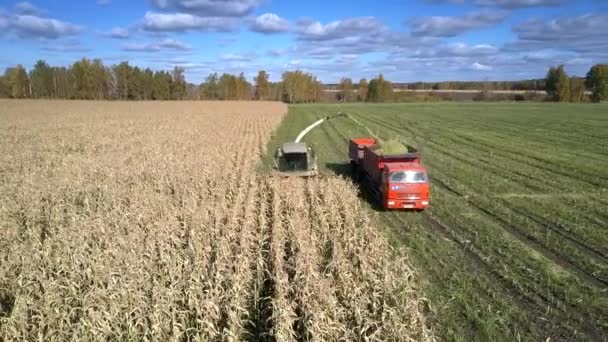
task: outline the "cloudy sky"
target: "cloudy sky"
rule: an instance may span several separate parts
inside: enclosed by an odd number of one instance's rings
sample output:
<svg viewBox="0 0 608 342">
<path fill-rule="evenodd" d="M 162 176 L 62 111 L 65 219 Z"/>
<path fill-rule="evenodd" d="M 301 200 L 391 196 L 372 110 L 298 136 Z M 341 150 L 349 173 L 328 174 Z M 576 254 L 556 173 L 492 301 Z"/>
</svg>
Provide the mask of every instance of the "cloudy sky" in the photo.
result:
<svg viewBox="0 0 608 342">
<path fill-rule="evenodd" d="M 608 0 L 258 0 L 90 0 L 68 1 L 46 0 L 14 1 L 0 0 L 0 68 L 20 63 L 29 68 L 40 58 L 54 65 L 68 65 L 81 57 L 100 58 L 108 65 L 124 61 L 154 69 L 185 68 L 188 81 L 200 83 L 210 72 L 243 72 L 250 80 L 260 68 L 267 70 L 276 81 L 283 70 L 299 69 L 315 73 L 323 82 L 336 82 L 340 77 L 369 78 L 382 72 L 390 81 L 489 80 L 511 80 L 543 77 L 549 65 L 564 64 L 570 74 L 584 75 L 592 64 L 608 61 Z"/>
</svg>

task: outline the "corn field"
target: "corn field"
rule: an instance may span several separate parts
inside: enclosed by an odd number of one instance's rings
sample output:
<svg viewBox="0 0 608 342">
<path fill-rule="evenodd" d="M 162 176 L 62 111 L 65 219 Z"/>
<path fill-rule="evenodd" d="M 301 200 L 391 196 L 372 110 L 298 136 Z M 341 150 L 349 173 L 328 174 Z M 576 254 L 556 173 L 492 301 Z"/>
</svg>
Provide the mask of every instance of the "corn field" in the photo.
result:
<svg viewBox="0 0 608 342">
<path fill-rule="evenodd" d="M 1 101 L 0 106 L 0 340 L 76 341 L 81 340 L 239 341 L 433 340 L 433 335 L 421 312 L 427 304 L 417 292 L 415 274 L 405 256 L 393 251 L 362 209 L 354 186 L 341 178 L 281 179 L 258 171 L 258 162 L 274 129 L 279 125 L 287 109 L 282 103 L 212 102 L 149 103 L 32 101 Z"/>
</svg>

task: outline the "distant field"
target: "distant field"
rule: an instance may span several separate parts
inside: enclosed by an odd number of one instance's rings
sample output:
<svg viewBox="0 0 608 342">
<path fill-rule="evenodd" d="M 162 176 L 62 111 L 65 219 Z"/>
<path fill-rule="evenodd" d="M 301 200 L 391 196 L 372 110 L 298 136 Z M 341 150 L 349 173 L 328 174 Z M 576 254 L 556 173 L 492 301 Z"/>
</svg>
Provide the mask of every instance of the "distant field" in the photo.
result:
<svg viewBox="0 0 608 342">
<path fill-rule="evenodd" d="M 394 254 L 386 238 L 373 225 L 352 184 L 336 176 L 306 180 L 277 178 L 256 169 L 273 130 L 278 127 L 288 107 L 277 102 L 156 102 L 18 101 L 0 100 L 0 341 L 336 341 L 340 339 L 351 341 L 433 340 L 422 311 L 426 302 L 418 296 L 417 277 L 406 255 Z"/>
<path fill-rule="evenodd" d="M 430 171 L 432 191 L 431 209 L 422 214 L 403 212 L 375 213 L 375 218 L 395 246 L 404 248 L 409 253 L 424 281 L 423 289 L 429 298 L 435 329 L 440 337 L 449 340 L 571 340 L 575 339 L 606 340 L 608 334 L 608 105 L 534 104 L 440 103 L 436 104 L 291 105 L 288 115 L 272 140 L 269 149 L 273 150 L 281 141 L 294 138 L 301 129 L 318 118 L 340 111 L 349 112 L 382 138 L 398 138 L 423 148 L 423 162 Z M 315 147 L 325 174 L 345 174 L 341 163 L 347 161 L 347 138 L 367 135 L 366 131 L 349 120 L 342 118 L 327 122 L 304 139 Z"/>
</svg>

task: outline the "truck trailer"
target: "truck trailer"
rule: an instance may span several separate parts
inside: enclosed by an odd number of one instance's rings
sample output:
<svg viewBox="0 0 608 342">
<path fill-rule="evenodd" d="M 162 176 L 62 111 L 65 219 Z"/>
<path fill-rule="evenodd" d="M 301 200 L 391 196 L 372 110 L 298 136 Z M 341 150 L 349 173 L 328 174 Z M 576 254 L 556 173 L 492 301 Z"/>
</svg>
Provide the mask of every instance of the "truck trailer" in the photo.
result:
<svg viewBox="0 0 608 342">
<path fill-rule="evenodd" d="M 420 152 L 409 145 L 407 153 L 393 154 L 384 154 L 379 152 L 378 141 L 374 138 L 358 138 L 349 140 L 349 155 L 352 174 L 355 179 L 363 184 L 366 189 L 378 200 L 383 209 L 411 209 L 421 211 L 429 207 L 430 189 L 427 170 L 420 162 Z"/>
</svg>

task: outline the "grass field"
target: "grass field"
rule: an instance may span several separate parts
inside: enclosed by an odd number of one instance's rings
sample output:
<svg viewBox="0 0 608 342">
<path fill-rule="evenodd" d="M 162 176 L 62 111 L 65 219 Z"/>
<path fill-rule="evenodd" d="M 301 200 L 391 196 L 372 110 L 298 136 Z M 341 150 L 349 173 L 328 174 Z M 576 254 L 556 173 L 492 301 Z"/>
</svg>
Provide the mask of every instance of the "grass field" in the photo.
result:
<svg viewBox="0 0 608 342">
<path fill-rule="evenodd" d="M 423 162 L 429 169 L 431 180 L 431 209 L 421 214 L 406 212 L 376 212 L 370 207 L 375 219 L 395 246 L 402 248 L 410 255 L 423 281 L 423 291 L 429 297 L 435 330 L 440 338 L 448 340 L 607 340 L 608 334 L 608 106 L 535 103 L 467 103 L 447 104 L 305 105 L 292 106 L 281 128 L 275 132 L 268 150 L 274 150 L 281 141 L 293 139 L 300 130 L 320 117 L 340 111 L 348 112 L 382 138 L 398 138 L 423 147 Z M 348 138 L 369 135 L 366 131 L 347 119 L 339 118 L 328 122 L 304 138 L 316 148 L 320 164 L 326 174 L 344 174 Z M 268 156 L 264 163 L 272 165 Z"/>
<path fill-rule="evenodd" d="M 422 311 L 426 302 L 418 296 L 417 277 L 405 255 L 393 252 L 387 240 L 372 223 L 353 185 L 337 176 L 305 180 L 276 178 L 256 170 L 273 130 L 278 127 L 288 108 L 280 103 L 248 102 L 141 102 L 15 101 L 1 100 L 0 105 L 0 341 L 307 341 L 366 340 L 371 341 L 434 340 Z"/>
</svg>

